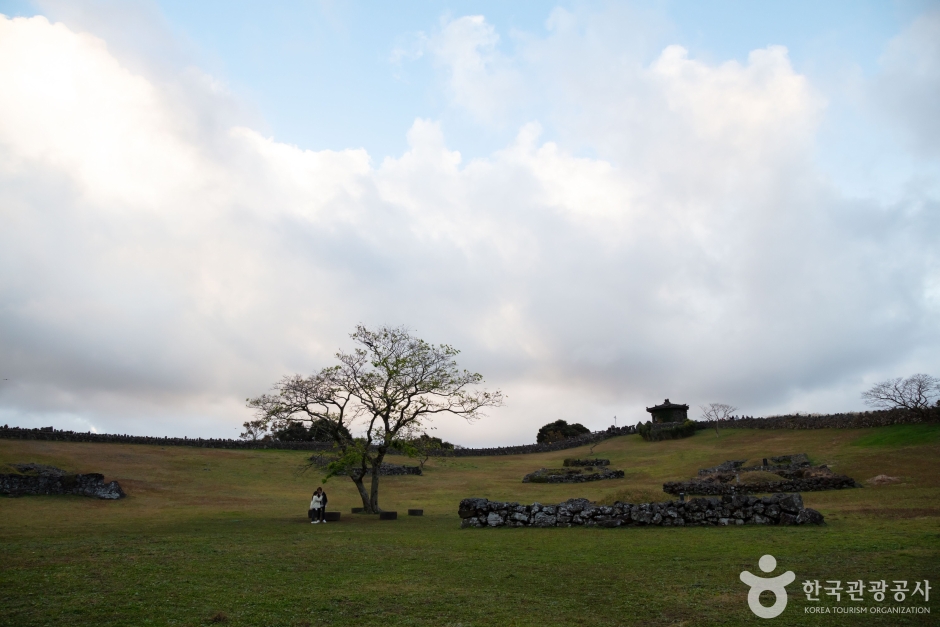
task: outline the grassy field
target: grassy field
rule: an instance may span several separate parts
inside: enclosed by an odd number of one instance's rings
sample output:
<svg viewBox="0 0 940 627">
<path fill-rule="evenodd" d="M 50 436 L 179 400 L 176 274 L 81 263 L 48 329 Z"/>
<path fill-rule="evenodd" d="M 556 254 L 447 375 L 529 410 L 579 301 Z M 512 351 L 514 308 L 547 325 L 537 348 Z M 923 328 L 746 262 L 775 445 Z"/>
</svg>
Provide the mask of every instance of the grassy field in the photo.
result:
<svg viewBox="0 0 940 627">
<path fill-rule="evenodd" d="M 360 503 L 350 480 L 336 477 L 325 484 L 332 509 L 344 512 L 340 523 L 310 526 L 305 517 L 310 492 L 321 482 L 315 474 L 297 474 L 306 455 L 289 451 L 235 451 L 130 445 L 0 441 L 0 463 L 39 462 L 78 472 L 101 472 L 121 483 L 129 497 L 113 503 L 75 496 L 0 498 L 0 625 L 52 625 L 632 625 L 866 625 L 938 624 L 937 615 L 806 615 L 804 606 L 842 607 L 879 605 L 866 593 L 866 602 L 806 601 L 800 585 L 803 580 L 919 580 L 940 586 L 940 425 L 917 425 L 855 430 L 701 432 L 686 440 L 647 443 L 632 435 L 598 444 L 594 452 L 626 472 L 626 478 L 578 485 L 522 484 L 522 475 L 542 467 L 560 467 L 564 457 L 587 456 L 586 448 L 547 454 L 432 460 L 423 477 L 383 477 L 381 505 L 386 509 L 424 508 L 425 515 L 388 522 L 348 512 Z M 691 477 L 701 468 L 732 460 L 801 452 L 861 481 L 886 473 L 900 482 L 854 490 L 804 494 L 804 502 L 827 516 L 823 527 L 460 529 L 456 504 L 469 495 L 509 501 L 554 503 L 579 495 L 595 500 L 666 500 L 661 482 Z M 740 570 L 761 574 L 756 561 L 767 552 L 776 556 L 779 570 L 794 570 L 798 580 L 789 586 L 789 605 L 782 616 L 765 622 L 748 611 Z M 940 607 L 919 598 L 889 605 Z"/>
</svg>

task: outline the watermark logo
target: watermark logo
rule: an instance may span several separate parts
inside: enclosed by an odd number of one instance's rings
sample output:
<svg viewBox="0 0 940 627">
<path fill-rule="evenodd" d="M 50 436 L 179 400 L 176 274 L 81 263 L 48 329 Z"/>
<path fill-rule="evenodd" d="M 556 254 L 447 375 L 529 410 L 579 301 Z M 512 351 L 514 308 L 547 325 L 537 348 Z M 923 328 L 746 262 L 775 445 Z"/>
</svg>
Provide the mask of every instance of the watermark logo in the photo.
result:
<svg viewBox="0 0 940 627">
<path fill-rule="evenodd" d="M 741 581 L 751 587 L 748 593 L 748 604 L 752 612 L 760 618 L 774 618 L 780 615 L 786 607 L 788 599 L 785 587 L 794 581 L 796 577 L 794 571 L 787 571 L 776 577 L 760 577 L 746 570 L 740 573 Z M 761 557 L 759 561 L 759 568 L 765 573 L 770 573 L 774 571 L 777 565 L 776 559 L 768 554 Z M 769 607 L 763 606 L 760 601 L 760 594 L 765 591 L 771 591 L 775 596 L 775 602 Z"/>
</svg>

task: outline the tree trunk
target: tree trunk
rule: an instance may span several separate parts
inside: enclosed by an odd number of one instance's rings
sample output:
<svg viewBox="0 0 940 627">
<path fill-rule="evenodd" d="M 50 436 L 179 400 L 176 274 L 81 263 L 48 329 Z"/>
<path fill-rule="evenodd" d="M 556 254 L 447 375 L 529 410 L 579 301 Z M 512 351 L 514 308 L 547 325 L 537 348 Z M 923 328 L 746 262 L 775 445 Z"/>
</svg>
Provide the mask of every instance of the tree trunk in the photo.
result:
<svg viewBox="0 0 940 627">
<path fill-rule="evenodd" d="M 376 513 L 371 511 L 369 495 L 364 486 L 363 479 L 363 471 L 359 470 L 351 471 L 349 475 L 356 487 L 362 500 L 364 511 L 368 513 Z"/>
<path fill-rule="evenodd" d="M 387 447 L 379 447 L 374 458 L 370 460 L 372 465 L 371 491 L 370 498 L 370 510 L 374 513 L 379 513 L 382 511 L 378 503 L 379 489 L 380 471 L 383 460 L 386 453 Z"/>
<path fill-rule="evenodd" d="M 379 480 L 378 467 L 373 467 L 371 486 L 371 493 L 370 504 L 374 513 L 379 513 L 382 511 L 378 504 Z"/>
</svg>

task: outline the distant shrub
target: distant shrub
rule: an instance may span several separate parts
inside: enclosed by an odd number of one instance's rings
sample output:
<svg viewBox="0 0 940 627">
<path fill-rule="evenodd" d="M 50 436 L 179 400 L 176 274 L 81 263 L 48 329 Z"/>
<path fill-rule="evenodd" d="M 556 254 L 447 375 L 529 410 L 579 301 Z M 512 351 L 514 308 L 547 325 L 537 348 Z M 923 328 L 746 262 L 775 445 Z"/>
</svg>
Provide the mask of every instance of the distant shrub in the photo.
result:
<svg viewBox="0 0 940 627">
<path fill-rule="evenodd" d="M 537 443 L 550 443 L 557 442 L 590 433 L 590 430 L 579 423 L 569 424 L 564 420 L 557 420 L 557 421 L 547 424 L 540 428 L 537 435 Z"/>
<path fill-rule="evenodd" d="M 284 428 L 274 432 L 274 437 L 277 441 L 288 442 L 294 441 L 299 442 L 332 442 L 331 430 L 337 426 L 331 424 L 327 421 L 322 419 L 314 422 L 308 428 L 304 423 L 297 421 L 290 421 Z M 344 426 L 340 425 L 339 430 L 348 437 L 351 437 L 348 431 Z"/>
<path fill-rule="evenodd" d="M 429 436 L 425 433 L 418 437 L 415 441 L 427 447 L 448 450 L 455 450 L 455 445 L 449 442 L 445 441 L 438 437 Z"/>
<path fill-rule="evenodd" d="M 694 435 L 699 426 L 695 421 L 690 420 L 686 420 L 681 423 L 664 423 L 654 424 L 649 422 L 637 424 L 637 432 L 645 441 L 657 441 L 673 439 L 680 439 Z"/>
</svg>

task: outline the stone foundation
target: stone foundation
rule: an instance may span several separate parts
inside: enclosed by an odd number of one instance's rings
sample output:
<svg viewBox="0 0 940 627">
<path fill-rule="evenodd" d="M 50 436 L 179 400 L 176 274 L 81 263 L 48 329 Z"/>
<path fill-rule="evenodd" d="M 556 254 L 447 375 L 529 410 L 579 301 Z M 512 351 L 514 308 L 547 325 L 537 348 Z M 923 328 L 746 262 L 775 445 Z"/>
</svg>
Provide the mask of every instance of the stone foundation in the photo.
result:
<svg viewBox="0 0 940 627">
<path fill-rule="evenodd" d="M 586 467 L 607 466 L 611 464 L 609 459 L 594 458 L 582 459 L 566 458 L 563 462 L 563 467 Z"/>
<path fill-rule="evenodd" d="M 379 476 L 423 475 L 420 466 L 409 466 L 387 463 L 383 462 L 379 470 Z M 340 476 L 346 476 L 349 472 L 347 471 L 336 473 Z M 368 468 L 365 474 L 368 475 L 372 475 L 372 469 Z"/>
<path fill-rule="evenodd" d="M 111 500 L 122 498 L 126 496 L 116 480 L 106 484 L 103 475 L 98 473 L 80 474 L 70 474 L 56 468 L 30 464 L 17 466 L 35 472 L 35 474 L 0 474 L 0 493 L 13 497 L 32 495 L 48 495 L 71 494 Z"/>
<path fill-rule="evenodd" d="M 663 484 L 663 491 L 668 494 L 678 495 L 682 493 L 686 494 L 709 495 L 758 494 L 774 492 L 789 492 L 822 491 L 859 487 L 856 481 L 849 477 L 841 475 L 835 475 L 828 477 L 819 477 L 807 479 L 796 479 L 780 481 L 745 483 L 734 483 L 708 482 L 695 480 L 678 482 L 667 482 Z"/>
<path fill-rule="evenodd" d="M 683 502 L 674 501 L 636 504 L 618 502 L 608 506 L 599 506 L 585 499 L 572 499 L 557 505 L 522 505 L 518 503 L 492 502 L 484 498 L 468 498 L 460 502 L 458 513 L 462 519 L 461 527 L 560 527 L 583 526 L 613 527 L 630 526 L 718 526 L 751 524 L 778 525 L 823 524 L 824 518 L 818 511 L 804 507 L 801 494 L 775 494 L 771 496 L 757 497 L 744 495 L 726 496 L 719 498 L 698 498 Z"/>
<path fill-rule="evenodd" d="M 613 470 L 609 469 L 597 470 L 595 466 L 589 466 L 586 473 L 580 468 L 546 469 L 544 468 L 524 476 L 521 482 L 528 483 L 577 483 L 610 479 L 623 478 L 625 475 L 623 470 Z"/>
<path fill-rule="evenodd" d="M 729 460 L 715 467 L 698 470 L 698 477 L 685 481 L 665 482 L 662 490 L 669 494 L 721 495 L 819 491 L 861 487 L 853 478 L 843 475 L 834 474 L 826 465 L 812 467 L 806 454 L 793 454 L 762 459 L 763 465 L 744 467 L 745 460 Z M 763 472 L 777 475 L 781 480 L 750 481 L 740 482 L 740 474 L 749 472 Z"/>
</svg>

